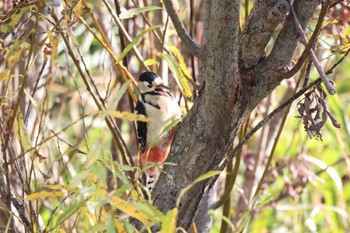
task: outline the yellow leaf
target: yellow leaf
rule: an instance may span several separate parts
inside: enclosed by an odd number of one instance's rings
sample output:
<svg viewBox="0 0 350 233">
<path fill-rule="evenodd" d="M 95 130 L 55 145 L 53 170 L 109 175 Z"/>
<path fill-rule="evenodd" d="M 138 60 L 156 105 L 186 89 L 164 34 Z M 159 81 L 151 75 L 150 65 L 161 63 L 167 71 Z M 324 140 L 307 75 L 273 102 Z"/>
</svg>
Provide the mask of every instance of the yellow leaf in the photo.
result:
<svg viewBox="0 0 350 233">
<path fill-rule="evenodd" d="M 65 195 L 65 193 L 60 191 L 39 191 L 41 192 L 32 193 L 29 195 L 28 195 L 26 199 L 29 201 L 32 201 L 40 198 L 55 197 L 61 197 Z"/>
<path fill-rule="evenodd" d="M 83 0 L 79 0 L 75 6 L 75 12 L 80 15 L 82 15 L 84 12 L 84 7 L 82 1 Z"/>
<path fill-rule="evenodd" d="M 162 227 L 159 233 L 171 233 L 176 232 L 176 227 L 177 219 L 178 209 L 176 208 L 173 209 L 167 212 L 166 216 L 162 220 Z"/>
<path fill-rule="evenodd" d="M 138 200 L 139 199 L 139 195 L 137 191 L 133 189 L 132 191 L 131 189 L 131 196 L 134 200 Z"/>
<path fill-rule="evenodd" d="M 3 33 L 10 32 L 14 30 L 17 26 L 21 19 L 23 15 L 24 14 L 20 14 L 14 13 L 8 19 L 3 21 L 1 26 L 0 28 L 0 32 Z"/>
<path fill-rule="evenodd" d="M 24 91 L 24 92 L 29 99 L 32 105 L 38 114 L 39 115 L 40 115 L 40 111 L 38 107 L 38 105 L 36 101 L 26 90 L 25 88 Z"/>
<path fill-rule="evenodd" d="M 5 72 L 1 72 L 0 75 L 0 81 L 10 79 L 14 77 L 17 77 L 13 74 L 5 74 Z"/>
<path fill-rule="evenodd" d="M 156 61 L 157 60 L 152 59 L 148 59 L 144 61 L 144 62 L 146 66 L 149 66 L 154 65 L 159 63 Z"/>
<path fill-rule="evenodd" d="M 89 219 L 94 225 L 97 224 L 97 220 L 95 214 L 91 213 L 91 211 L 90 210 L 86 210 L 86 214 Z"/>
<path fill-rule="evenodd" d="M 145 115 L 141 115 L 128 112 L 123 112 L 112 110 L 107 110 L 107 114 L 113 117 L 129 120 L 127 121 L 137 121 L 148 122 L 152 121 L 152 119 L 144 116 Z"/>
<path fill-rule="evenodd" d="M 78 192 L 81 190 L 78 187 L 69 185 L 45 185 L 44 183 L 43 188 L 45 188 L 53 190 L 65 190 L 74 192 Z"/>
<path fill-rule="evenodd" d="M 24 56 L 24 55 L 23 51 L 28 49 L 30 48 L 30 44 L 24 41 L 19 40 L 15 40 L 14 44 L 11 47 L 7 54 L 6 61 L 7 61 L 8 69 L 15 66 L 18 63 L 21 56 L 21 55 Z"/>
<path fill-rule="evenodd" d="M 19 110 L 18 109 L 16 116 L 16 118 L 14 124 L 14 129 L 17 136 L 19 140 L 21 145 L 25 151 L 26 151 L 32 148 L 32 144 L 28 133 L 27 130 L 27 128 L 24 122 L 24 118 L 21 111 Z"/>
<path fill-rule="evenodd" d="M 123 226 L 121 222 L 117 220 L 114 221 L 115 227 L 118 233 L 122 233 L 126 232 L 126 231 Z"/>
<path fill-rule="evenodd" d="M 47 33 L 50 43 L 50 44 L 52 51 L 51 55 L 51 59 L 54 60 L 57 58 L 58 54 L 58 41 L 57 37 L 56 37 L 52 34 L 51 30 L 48 30 Z"/>
<path fill-rule="evenodd" d="M 177 63 L 173 58 L 173 57 L 165 53 L 159 53 L 158 55 L 166 61 L 172 73 L 180 88 L 183 95 L 187 97 L 191 97 L 192 95 L 191 89 L 181 69 Z"/>
<path fill-rule="evenodd" d="M 147 215 L 146 213 L 142 212 L 133 206 L 132 203 L 126 201 L 120 198 L 113 196 L 109 202 L 112 206 L 122 211 L 130 216 L 135 218 L 142 222 L 144 224 L 146 224 L 152 222 L 151 216 Z"/>
<path fill-rule="evenodd" d="M 188 70 L 183 58 L 183 57 L 177 47 L 173 45 L 171 45 L 169 46 L 175 56 L 178 60 L 179 61 L 179 65 L 184 74 L 187 78 L 192 79 L 192 77 L 189 71 Z"/>
</svg>

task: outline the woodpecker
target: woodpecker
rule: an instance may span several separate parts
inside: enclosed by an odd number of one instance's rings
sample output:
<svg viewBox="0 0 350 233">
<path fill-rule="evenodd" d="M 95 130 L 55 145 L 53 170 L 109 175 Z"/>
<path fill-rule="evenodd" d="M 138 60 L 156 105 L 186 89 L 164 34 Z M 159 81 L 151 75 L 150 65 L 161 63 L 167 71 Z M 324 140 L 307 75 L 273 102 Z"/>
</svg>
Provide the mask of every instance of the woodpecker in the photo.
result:
<svg viewBox="0 0 350 233">
<path fill-rule="evenodd" d="M 139 142 L 141 153 L 141 165 L 145 165 L 146 163 L 151 162 L 162 164 L 167 158 L 174 135 L 174 130 L 172 129 L 168 132 L 163 132 L 165 127 L 167 126 L 175 120 L 180 119 L 182 114 L 176 100 L 173 95 L 169 92 L 169 88 L 162 83 L 162 79 L 156 74 L 152 72 L 144 72 L 139 76 L 138 87 L 140 94 L 139 99 L 135 108 L 135 114 L 141 114 L 151 119 L 151 122 L 145 122 L 137 121 L 136 123 L 137 135 Z M 151 192 L 159 175 L 157 167 L 150 167 L 145 172 L 144 182 L 147 189 Z M 151 143 L 153 146 L 150 148 Z"/>
</svg>

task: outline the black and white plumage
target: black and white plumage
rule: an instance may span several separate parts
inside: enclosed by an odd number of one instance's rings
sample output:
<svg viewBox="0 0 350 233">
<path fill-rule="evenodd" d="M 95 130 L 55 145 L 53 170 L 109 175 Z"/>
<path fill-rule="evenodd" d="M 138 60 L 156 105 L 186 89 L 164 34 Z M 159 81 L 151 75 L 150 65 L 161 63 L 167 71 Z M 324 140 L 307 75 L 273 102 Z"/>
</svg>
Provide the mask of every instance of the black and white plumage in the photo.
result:
<svg viewBox="0 0 350 233">
<path fill-rule="evenodd" d="M 173 120 L 180 119 L 182 114 L 175 98 L 169 91 L 168 87 L 162 84 L 161 78 L 156 74 L 152 72 L 145 72 L 140 75 L 138 86 L 140 93 L 139 99 L 135 108 L 135 114 L 141 114 L 152 119 L 148 122 L 136 121 L 137 134 L 139 141 L 141 152 L 141 162 L 144 166 L 147 162 L 151 162 L 161 164 L 166 160 L 174 134 L 173 130 L 169 135 L 168 132 L 163 132 L 165 127 L 169 125 Z M 151 191 L 154 186 L 159 174 L 157 167 L 151 167 L 146 170 L 146 176 L 144 181 L 149 191 Z M 150 148 L 150 143 L 154 144 L 152 148 Z"/>
<path fill-rule="evenodd" d="M 181 112 L 176 100 L 170 92 L 168 87 L 162 84 L 161 78 L 156 74 L 152 72 L 145 72 L 140 75 L 138 86 L 140 92 L 140 96 L 135 109 L 135 114 L 142 114 L 152 119 L 151 122 L 136 121 L 137 133 L 142 153 L 147 149 L 151 142 L 155 140 L 157 141 L 156 145 L 160 146 L 165 142 L 161 140 L 165 136 L 161 134 L 164 128 L 172 122 L 173 120 L 181 118 Z"/>
</svg>

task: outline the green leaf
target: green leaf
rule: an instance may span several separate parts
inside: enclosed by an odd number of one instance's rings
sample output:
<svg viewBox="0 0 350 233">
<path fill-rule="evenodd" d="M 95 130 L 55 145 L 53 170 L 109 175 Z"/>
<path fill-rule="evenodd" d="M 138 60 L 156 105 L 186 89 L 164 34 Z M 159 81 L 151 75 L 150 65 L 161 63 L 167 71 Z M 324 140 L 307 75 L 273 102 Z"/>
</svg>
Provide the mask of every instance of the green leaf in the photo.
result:
<svg viewBox="0 0 350 233">
<path fill-rule="evenodd" d="M 202 181 L 210 178 L 221 174 L 223 172 L 221 171 L 210 171 L 200 176 L 196 179 L 195 178 L 194 182 L 193 182 L 183 189 L 181 191 L 177 200 L 176 205 L 177 206 L 179 206 L 181 198 L 183 197 L 185 193 L 189 190 L 196 184 Z"/>
<path fill-rule="evenodd" d="M 221 214 L 217 211 L 211 209 L 208 213 L 211 214 L 216 217 L 224 221 L 231 227 L 231 231 L 232 231 L 236 230 L 233 224 L 228 217 L 225 216 Z"/>
<path fill-rule="evenodd" d="M 350 36 L 350 26 L 348 26 L 344 29 L 343 33 L 343 37 L 346 38 L 349 34 Z"/>
<path fill-rule="evenodd" d="M 149 149 L 154 147 L 161 135 L 169 130 L 175 126 L 180 120 L 181 119 L 176 119 L 174 120 L 169 124 L 165 127 L 164 128 L 161 133 L 161 134 L 152 141 L 151 142 L 149 146 Z"/>
<path fill-rule="evenodd" d="M 79 200 L 81 201 L 74 202 L 58 217 L 57 224 L 59 225 L 76 212 L 79 211 L 80 208 L 84 206 L 87 200 Z"/>
<path fill-rule="evenodd" d="M 126 91 L 128 87 L 131 82 L 131 80 L 127 80 L 127 81 L 123 83 L 123 84 L 119 89 L 115 98 L 115 103 L 113 104 L 117 104 L 123 96 Z"/>
<path fill-rule="evenodd" d="M 10 48 L 6 54 L 6 60 L 8 67 L 8 69 L 12 69 L 10 68 L 13 67 L 20 61 L 22 55 L 23 57 L 24 55 L 23 51 L 27 50 L 30 48 L 30 44 L 28 42 L 21 40 L 15 40 L 13 45 Z"/>
<path fill-rule="evenodd" d="M 136 14 L 140 14 L 149 11 L 157 10 L 161 10 L 163 8 L 156 6 L 147 6 L 145 7 L 135 8 L 127 10 L 128 11 L 123 12 L 119 15 L 120 19 L 125 19 L 133 17 Z"/>
<path fill-rule="evenodd" d="M 22 18 L 23 17 L 23 20 L 27 20 L 22 16 L 25 16 L 26 14 L 24 13 L 28 12 L 29 8 L 30 7 L 23 7 L 20 12 L 13 12 L 8 18 L 4 19 L 5 20 L 0 19 L 0 33 L 2 33 L 13 32 L 20 22 Z"/>
<path fill-rule="evenodd" d="M 108 218 L 107 226 L 107 230 L 106 233 L 115 233 L 116 231 L 113 217 L 110 215 Z"/>
<path fill-rule="evenodd" d="M 175 208 L 167 212 L 166 216 L 162 219 L 162 227 L 159 233 L 171 233 L 176 232 L 176 226 L 178 210 L 179 209 Z"/>
<path fill-rule="evenodd" d="M 144 61 L 144 64 L 147 66 L 149 66 L 154 65 L 159 63 L 155 60 L 153 59 L 152 59 L 148 59 Z"/>
<path fill-rule="evenodd" d="M 166 61 L 181 90 L 182 94 L 187 97 L 191 97 L 192 95 L 192 93 L 189 85 L 180 67 L 177 63 L 170 55 L 163 53 L 159 53 L 158 56 L 159 56 Z"/>
<path fill-rule="evenodd" d="M 80 184 L 82 181 L 87 179 L 91 172 L 90 170 L 86 170 L 74 176 L 70 182 L 71 187 L 72 186 L 76 186 L 80 185 Z"/>
<path fill-rule="evenodd" d="M 128 45 L 123 51 L 119 57 L 118 58 L 116 62 L 117 65 L 127 54 L 132 48 L 132 47 L 136 45 L 143 36 L 147 33 L 158 28 L 160 28 L 160 26 L 153 26 L 148 28 L 147 28 L 140 32 Z"/>
</svg>

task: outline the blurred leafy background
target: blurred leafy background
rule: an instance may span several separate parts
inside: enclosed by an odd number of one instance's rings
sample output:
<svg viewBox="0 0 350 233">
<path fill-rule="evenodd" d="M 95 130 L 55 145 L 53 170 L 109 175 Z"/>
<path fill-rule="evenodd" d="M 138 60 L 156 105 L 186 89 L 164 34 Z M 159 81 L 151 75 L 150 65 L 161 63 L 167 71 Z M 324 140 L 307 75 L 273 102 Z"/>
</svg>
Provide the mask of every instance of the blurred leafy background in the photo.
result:
<svg viewBox="0 0 350 233">
<path fill-rule="evenodd" d="M 13 1 L 5 0 L 0 3 L 0 76 L 1 184 L 10 188 L 11 192 L 1 191 L 1 232 L 113 232 L 132 232 L 137 231 L 130 222 L 130 216 L 141 221 L 146 228 L 161 222 L 163 233 L 175 230 L 176 208 L 164 215 L 142 197 L 137 180 L 143 168 L 139 168 L 137 146 L 133 122 L 136 116 L 132 114 L 137 91 L 134 85 L 139 74 L 147 69 L 157 72 L 172 89 L 180 102 L 184 115 L 189 110 L 197 92 L 197 86 L 203 79 L 197 59 L 185 51 L 160 1 L 84 1 Z M 215 187 L 215 200 L 222 203 L 210 212 L 214 218 L 211 232 L 241 231 L 256 232 L 350 232 L 350 128 L 349 124 L 350 108 L 350 59 L 344 55 L 350 48 L 349 3 L 339 1 L 328 12 L 316 46 L 317 54 L 326 70 L 343 58 L 330 76 L 336 85 L 337 94 L 327 98 L 329 112 L 341 125 L 340 129 L 333 127 L 329 119 L 321 130 L 322 138 L 309 138 L 298 112 L 298 104 L 303 98 L 296 99 L 288 110 L 281 112 L 250 139 L 230 166 L 228 173 L 222 174 Z M 241 135 L 246 133 L 302 85 L 298 80 L 305 76 L 315 79 L 319 74 L 305 65 L 296 76 L 284 82 L 271 95 L 261 102 L 247 120 Z M 205 17 L 201 12 L 204 1 L 175 1 L 180 16 L 190 33 L 197 41 L 201 41 Z M 252 1 L 242 1 L 241 24 L 243 28 L 252 5 Z M 311 33 L 317 21 L 317 12 L 307 31 Z M 10 199 L 18 200 L 17 206 L 13 201 L 12 211 L 7 211 Z M 262 174 L 267 176 L 259 185 Z M 235 169 L 235 163 L 240 160 L 240 166 Z M 300 54 L 301 50 L 295 54 L 296 59 Z"/>
</svg>

